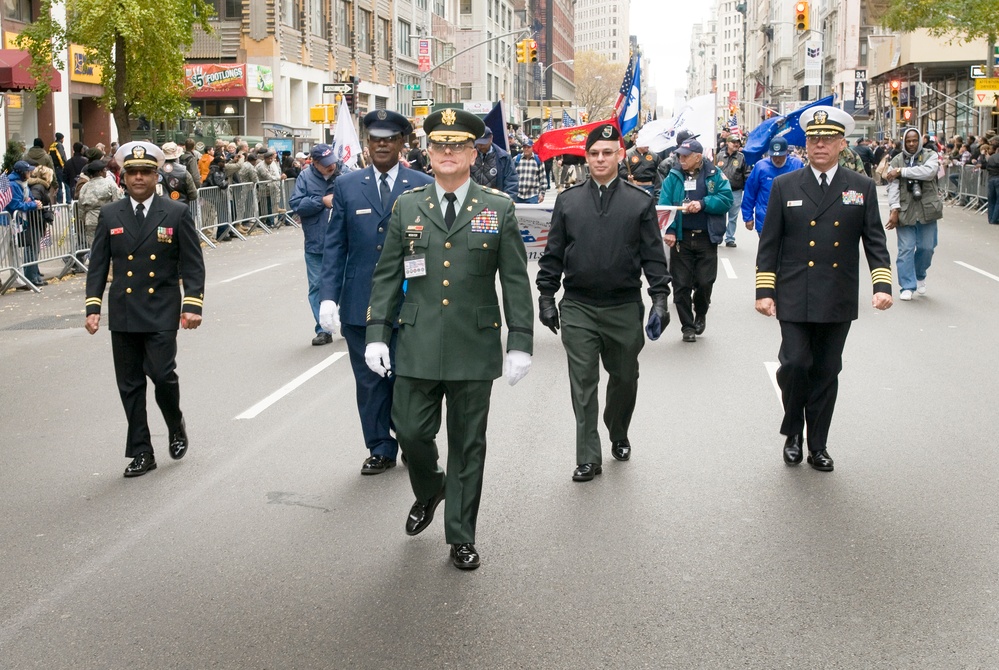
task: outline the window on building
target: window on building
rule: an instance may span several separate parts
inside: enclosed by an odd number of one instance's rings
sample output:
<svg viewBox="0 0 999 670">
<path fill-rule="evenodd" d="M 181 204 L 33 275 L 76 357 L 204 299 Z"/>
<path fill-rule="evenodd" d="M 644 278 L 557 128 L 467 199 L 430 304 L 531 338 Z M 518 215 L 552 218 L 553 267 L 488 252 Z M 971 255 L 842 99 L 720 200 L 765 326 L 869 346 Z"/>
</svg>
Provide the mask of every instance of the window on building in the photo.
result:
<svg viewBox="0 0 999 670">
<path fill-rule="evenodd" d="M 300 18 L 298 4 L 295 0 L 282 0 L 281 5 L 282 22 L 286 25 L 291 27 L 297 30 L 300 29 Z"/>
<path fill-rule="evenodd" d="M 372 27 L 372 14 L 369 10 L 359 9 L 357 19 L 356 33 L 358 50 L 364 53 L 373 54 L 371 33 Z"/>
<path fill-rule="evenodd" d="M 385 97 L 375 96 L 375 110 L 383 110 L 387 109 L 388 98 Z"/>
<path fill-rule="evenodd" d="M 867 66 L 868 62 L 868 42 L 866 38 L 860 40 L 859 57 L 859 66 Z"/>
<path fill-rule="evenodd" d="M 399 54 L 403 56 L 412 56 L 412 47 L 410 38 L 411 30 L 411 24 L 400 19 L 398 22 L 397 35 L 397 46 Z"/>
<path fill-rule="evenodd" d="M 472 100 L 472 82 L 464 82 L 460 84 L 460 100 Z"/>
<path fill-rule="evenodd" d="M 242 16 L 243 0 L 215 0 L 214 7 L 219 18 L 223 20 L 241 20 Z M 10 1 L 12 0 L 5 0 L 5 7 Z"/>
<path fill-rule="evenodd" d="M 426 10 L 428 6 L 428 0 L 417 0 L 417 7 L 422 10 Z"/>
<path fill-rule="evenodd" d="M 461 0 L 460 2 L 459 13 L 462 14 L 472 14 L 472 0 Z"/>
<path fill-rule="evenodd" d="M 487 14 L 489 18 L 493 18 L 493 4 L 487 0 Z"/>
<path fill-rule="evenodd" d="M 309 0 L 310 28 L 311 34 L 325 39 L 328 35 L 327 31 L 328 23 L 326 19 L 325 12 L 326 3 L 322 0 Z"/>
<path fill-rule="evenodd" d="M 344 46 L 351 46 L 352 3 L 348 0 L 340 0 L 337 5 L 336 26 L 337 43 Z"/>
<path fill-rule="evenodd" d="M 433 13 L 441 17 L 445 17 L 445 0 L 434 0 Z"/>
<path fill-rule="evenodd" d="M 3 17 L 7 19 L 27 23 L 31 22 L 33 18 L 31 10 L 31 0 L 3 0 Z"/>
<path fill-rule="evenodd" d="M 487 61 L 493 61 L 493 47 L 492 34 L 491 32 L 487 32 Z"/>
<path fill-rule="evenodd" d="M 390 42 L 391 38 L 390 29 L 390 24 L 388 19 L 378 18 L 378 43 L 379 57 L 387 60 L 390 56 Z"/>
</svg>

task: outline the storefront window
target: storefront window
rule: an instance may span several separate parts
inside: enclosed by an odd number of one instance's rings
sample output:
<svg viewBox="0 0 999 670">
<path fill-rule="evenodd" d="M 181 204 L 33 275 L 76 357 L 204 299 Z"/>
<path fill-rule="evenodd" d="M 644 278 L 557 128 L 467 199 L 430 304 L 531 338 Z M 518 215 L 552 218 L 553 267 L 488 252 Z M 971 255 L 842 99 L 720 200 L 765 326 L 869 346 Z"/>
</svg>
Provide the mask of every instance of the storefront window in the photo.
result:
<svg viewBox="0 0 999 670">
<path fill-rule="evenodd" d="M 25 23 L 29 23 L 32 19 L 31 4 L 31 0 L 3 0 L 3 18 Z"/>
</svg>

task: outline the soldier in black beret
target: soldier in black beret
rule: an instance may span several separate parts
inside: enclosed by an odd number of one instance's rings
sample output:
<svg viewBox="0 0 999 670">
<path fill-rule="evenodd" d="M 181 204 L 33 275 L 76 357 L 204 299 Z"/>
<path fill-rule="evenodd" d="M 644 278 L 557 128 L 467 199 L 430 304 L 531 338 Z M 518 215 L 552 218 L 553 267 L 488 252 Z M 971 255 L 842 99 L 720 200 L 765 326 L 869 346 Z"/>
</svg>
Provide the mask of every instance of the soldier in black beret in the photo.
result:
<svg viewBox="0 0 999 670">
<path fill-rule="evenodd" d="M 602 452 L 598 430 L 598 399 L 599 369 L 601 360 L 609 376 L 604 419 L 610 435 L 612 456 L 619 461 L 629 461 L 631 450 L 628 431 L 637 400 L 638 356 L 644 345 L 642 326 L 644 311 L 641 276 L 644 271 L 653 305 L 647 329 L 650 339 L 657 339 L 670 320 L 667 304 L 670 282 L 654 201 L 647 191 L 618 177 L 618 165 L 623 156 L 618 128 L 606 123 L 590 131 L 585 144 L 590 178 L 561 192 L 555 202 L 548 241 L 540 263 L 536 282 L 540 291 L 539 306 L 540 321 L 557 334 L 560 327 L 568 361 L 571 394 L 576 423 L 576 468 L 572 475 L 573 481 L 589 481 L 602 472 Z M 563 287 L 563 300 L 556 308 L 555 293 Z M 565 252 L 572 246 L 571 256 Z"/>
</svg>

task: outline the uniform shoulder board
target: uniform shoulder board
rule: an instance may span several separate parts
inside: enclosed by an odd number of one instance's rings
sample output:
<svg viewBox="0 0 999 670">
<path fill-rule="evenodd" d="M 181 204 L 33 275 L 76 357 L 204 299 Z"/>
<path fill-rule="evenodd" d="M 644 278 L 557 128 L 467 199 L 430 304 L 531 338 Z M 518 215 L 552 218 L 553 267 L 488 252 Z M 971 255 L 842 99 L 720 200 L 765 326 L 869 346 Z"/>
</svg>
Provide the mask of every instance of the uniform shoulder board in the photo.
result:
<svg viewBox="0 0 999 670">
<path fill-rule="evenodd" d="M 410 193 L 408 192 L 419 192 L 433 185 L 433 181 L 429 184 L 425 184 L 408 189 L 404 192 Z"/>
<path fill-rule="evenodd" d="M 501 196 L 507 199 L 512 199 L 508 194 L 502 191 L 495 189 L 486 187 L 485 190 L 490 193 L 494 195 Z"/>
<path fill-rule="evenodd" d="M 653 196 L 642 187 L 635 184 L 633 184 L 626 180 L 621 180 L 623 184 L 624 184 L 633 189 L 640 192 L 644 195 L 651 198 Z"/>
</svg>

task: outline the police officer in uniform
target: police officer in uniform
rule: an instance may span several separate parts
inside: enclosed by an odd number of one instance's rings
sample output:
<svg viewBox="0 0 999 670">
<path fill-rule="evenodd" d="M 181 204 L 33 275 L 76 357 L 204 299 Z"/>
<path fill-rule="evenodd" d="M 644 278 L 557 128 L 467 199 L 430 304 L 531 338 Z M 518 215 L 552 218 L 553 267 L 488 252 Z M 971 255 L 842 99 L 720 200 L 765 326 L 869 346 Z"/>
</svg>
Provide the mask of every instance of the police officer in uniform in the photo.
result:
<svg viewBox="0 0 999 670">
<path fill-rule="evenodd" d="M 110 268 L 114 270 L 108 297 L 108 315 L 117 384 L 128 422 L 126 457 L 133 459 L 124 472 L 125 477 L 140 476 L 157 467 L 146 416 L 146 376 L 155 384 L 155 399 L 162 412 L 169 432 L 169 455 L 178 460 L 186 454 L 189 444 L 184 419 L 179 404 L 179 382 L 176 372 L 177 328 L 193 329 L 201 325 L 205 271 L 200 243 L 189 207 L 155 194 L 159 168 L 163 163 L 163 154 L 157 146 L 142 141 L 125 143 L 114 157 L 121 166 L 129 197 L 102 207 L 94 237 L 86 286 L 86 329 L 93 335 L 99 329 L 103 296 Z"/>
<path fill-rule="evenodd" d="M 486 446 L 486 425 L 493 380 L 503 374 L 512 385 L 529 371 L 533 342 L 533 309 L 526 254 L 511 198 L 500 191 L 481 187 L 470 179 L 470 167 L 475 158 L 474 140 L 483 134 L 484 124 L 474 114 L 447 108 L 430 115 L 424 122 L 436 183 L 399 195 L 393 210 L 380 259 L 375 267 L 367 324 L 365 359 L 369 367 L 380 376 L 396 373 L 392 416 L 400 446 L 407 459 L 410 479 L 416 499 L 406 522 L 406 533 L 416 535 L 430 525 L 437 505 L 445 499 L 445 539 L 451 546 L 451 561 L 460 569 L 476 569 L 481 561 L 474 545 Z M 447 398 L 448 465 L 446 473 L 439 465 L 435 438 L 441 423 L 441 402 Z M 398 326 L 397 356 L 391 360 L 389 342 Z M 501 336 L 503 315 L 508 328 L 505 359 Z M 502 315 L 496 288 L 497 274 L 503 293 Z"/>
<path fill-rule="evenodd" d="M 798 465 L 803 458 L 803 432 L 807 424 L 808 463 L 818 471 L 833 471 L 833 461 L 827 450 L 827 438 L 835 403 L 844 345 L 852 321 L 858 317 L 859 243 L 863 243 L 873 285 L 872 307 L 882 310 L 892 307 L 890 259 L 879 212 L 874 181 L 837 163 L 855 124 L 850 114 L 833 107 L 821 106 L 807 109 L 800 117 L 810 161 L 810 167 L 779 176 L 774 180 L 757 254 L 756 311 L 779 319 L 782 337 L 777 375 L 785 411 L 780 431 L 786 438 L 782 456 L 788 465 Z"/>
<path fill-rule="evenodd" d="M 360 469 L 363 475 L 379 474 L 396 465 L 398 444 L 390 432 L 394 377 L 383 377 L 371 371 L 364 362 L 366 313 L 370 298 L 372 275 L 386 239 L 386 232 L 394 203 L 403 192 L 434 182 L 426 173 L 400 166 L 399 157 L 404 139 L 414 132 L 410 123 L 402 114 L 385 110 L 377 110 L 368 113 L 361 121 L 368 133 L 368 148 L 372 164 L 364 169 L 349 172 L 337 178 L 332 189 L 332 213 L 325 233 L 320 286 L 319 324 L 329 334 L 341 329 L 346 341 L 355 380 L 357 405 L 365 444 L 370 453 Z M 390 356 L 395 348 L 395 329 L 390 343 Z"/>
<path fill-rule="evenodd" d="M 649 151 L 647 146 L 636 145 L 627 151 L 619 169 L 619 176 L 630 183 L 640 187 L 654 197 L 658 199 L 658 193 L 661 183 L 658 170 L 660 160 L 658 154 Z"/>
<path fill-rule="evenodd" d="M 599 404 L 597 396 L 601 360 L 609 376 L 604 417 L 612 444 L 611 453 L 618 461 L 629 461 L 631 450 L 628 431 L 636 404 L 638 385 L 638 356 L 644 345 L 641 275 L 645 273 L 653 303 L 652 318 L 659 331 L 648 333 L 655 340 L 668 322 L 669 275 L 654 202 L 646 190 L 617 177 L 622 153 L 619 130 L 610 123 L 593 128 L 586 140 L 586 159 L 591 178 L 562 192 L 556 199 L 548 241 L 538 266 L 539 319 L 556 334 L 560 326 L 567 357 L 573 408 L 576 422 L 576 467 L 572 477 L 574 481 L 589 481 L 602 472 L 602 456 L 598 426 Z M 564 275 L 564 300 L 556 307 L 554 296 L 562 284 Z"/>
</svg>

